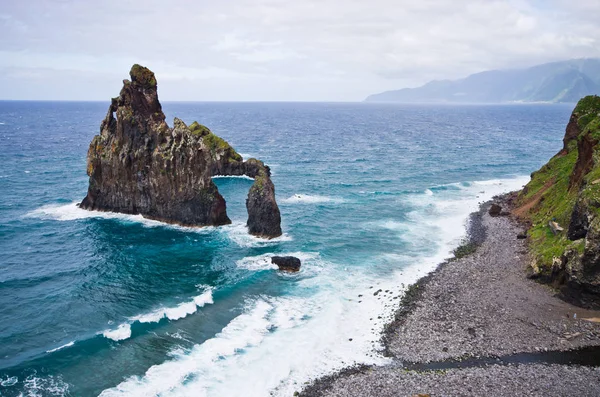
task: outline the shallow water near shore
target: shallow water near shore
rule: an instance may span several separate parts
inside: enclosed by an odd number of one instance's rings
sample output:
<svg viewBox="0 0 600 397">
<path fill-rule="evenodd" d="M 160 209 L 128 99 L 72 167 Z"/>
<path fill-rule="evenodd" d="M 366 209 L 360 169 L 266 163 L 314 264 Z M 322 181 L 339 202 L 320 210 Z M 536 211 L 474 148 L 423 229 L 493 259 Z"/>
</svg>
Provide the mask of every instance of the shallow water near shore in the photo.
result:
<svg viewBox="0 0 600 397">
<path fill-rule="evenodd" d="M 189 123 L 197 119 L 229 142 L 245 157 L 256 156 L 271 166 L 285 234 L 276 240 L 261 240 L 246 234 L 245 196 L 253 181 L 243 178 L 214 178 L 227 203 L 232 226 L 196 229 L 173 226 L 135 216 L 83 211 L 76 206 L 86 193 L 85 158 L 88 146 L 109 104 L 103 103 L 0 102 L 0 267 L 0 395 L 165 396 L 291 395 L 309 379 L 355 363 L 376 364 L 388 360 L 376 353 L 382 327 L 405 288 L 437 265 L 462 239 L 468 214 L 493 195 L 522 187 L 529 175 L 558 151 L 572 105 L 459 106 L 414 106 L 366 104 L 164 103 L 169 122 L 175 115 Z M 297 255 L 303 262 L 301 273 L 291 275 L 278 273 L 268 259 L 273 254 Z"/>
</svg>

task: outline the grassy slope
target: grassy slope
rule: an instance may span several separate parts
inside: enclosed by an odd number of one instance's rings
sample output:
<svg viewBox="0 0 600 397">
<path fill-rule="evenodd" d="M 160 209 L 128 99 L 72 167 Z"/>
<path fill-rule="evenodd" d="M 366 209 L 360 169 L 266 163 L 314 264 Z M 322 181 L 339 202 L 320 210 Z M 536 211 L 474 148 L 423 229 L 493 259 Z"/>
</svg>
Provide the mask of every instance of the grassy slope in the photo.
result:
<svg viewBox="0 0 600 397">
<path fill-rule="evenodd" d="M 212 133 L 209 128 L 195 121 L 189 126 L 189 128 L 191 133 L 196 136 L 201 137 L 214 158 L 219 152 L 227 156 L 232 161 L 243 161 L 242 156 L 237 153 L 225 140 Z"/>
<path fill-rule="evenodd" d="M 569 190 L 569 179 L 574 169 L 578 154 L 577 141 L 572 141 L 566 154 L 559 154 L 555 156 L 538 171 L 532 174 L 532 181 L 519 193 L 518 205 L 532 207 L 522 215 L 533 224 L 529 231 L 531 248 L 538 265 L 544 272 L 551 268 L 553 258 L 561 256 L 567 246 L 574 244 L 579 250 L 583 250 L 583 240 L 574 243 L 567 239 L 565 231 L 554 235 L 547 223 L 552 219 L 567 230 L 572 212 L 579 195 L 593 202 L 600 203 L 600 183 L 592 183 L 600 178 L 600 154 L 597 145 L 594 149 L 594 167 L 584 178 L 583 188 L 580 192 L 577 188 Z M 587 134 L 591 134 L 595 139 L 600 139 L 600 97 L 594 96 L 589 96 L 582 99 L 575 108 L 574 113 L 578 118 L 578 123 L 581 133 L 578 139 Z"/>
</svg>

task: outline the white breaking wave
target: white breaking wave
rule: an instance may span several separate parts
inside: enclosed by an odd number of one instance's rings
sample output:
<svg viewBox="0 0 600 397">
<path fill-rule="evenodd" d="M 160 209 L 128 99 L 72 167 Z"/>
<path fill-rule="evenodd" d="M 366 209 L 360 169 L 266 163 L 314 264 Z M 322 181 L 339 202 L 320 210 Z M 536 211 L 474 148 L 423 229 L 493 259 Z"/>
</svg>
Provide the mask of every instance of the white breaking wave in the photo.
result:
<svg viewBox="0 0 600 397">
<path fill-rule="evenodd" d="M 530 177 L 515 177 L 517 178 L 500 179 L 484 181 L 475 181 L 468 184 L 455 183 L 446 185 L 455 187 L 459 189 L 438 192 L 435 196 L 425 195 L 413 195 L 407 199 L 417 208 L 408 214 L 409 221 L 398 225 L 398 231 L 402 231 L 399 237 L 409 244 L 421 241 L 429 241 L 428 245 L 436 247 L 436 254 L 425 258 L 432 267 L 450 256 L 454 248 L 459 245 L 465 235 L 466 230 L 465 226 L 470 214 L 478 209 L 480 204 L 499 194 L 520 189 L 529 181 Z"/>
<path fill-rule="evenodd" d="M 53 349 L 47 350 L 46 353 L 51 353 L 74 345 L 75 341 L 72 341 L 68 343 Z"/>
<path fill-rule="evenodd" d="M 211 178 L 215 179 L 228 178 L 240 179 L 244 179 L 254 181 L 254 179 L 249 177 L 250 176 L 242 175 L 215 175 Z"/>
<path fill-rule="evenodd" d="M 368 228 L 379 227 L 396 232 L 393 236 L 403 240 L 430 239 L 432 247 L 427 254 L 408 254 L 404 252 L 384 252 L 372 262 L 385 261 L 394 270 L 384 278 L 376 272 L 371 272 L 369 266 L 349 267 L 324 261 L 317 255 L 306 260 L 310 267 L 319 265 L 321 271 L 318 277 L 302 277 L 294 280 L 294 287 L 288 296 L 277 298 L 262 296 L 254 299 L 241 315 L 232 320 L 219 334 L 187 352 L 176 350 L 168 361 L 151 367 L 143 376 L 130 377 L 115 387 L 103 391 L 101 396 L 219 396 L 230 395 L 259 396 L 289 396 L 303 388 L 304 382 L 354 364 L 383 364 L 390 361 L 379 354 L 381 331 L 390 318 L 398 301 L 408 286 L 436 267 L 458 243 L 465 233 L 464 225 L 469 213 L 477 209 L 479 203 L 497 194 L 518 188 L 527 180 L 523 178 L 486 183 L 474 183 L 431 195 L 424 193 L 408 197 L 416 209 L 404 220 L 393 220 L 365 224 Z M 270 268 L 266 259 L 273 254 L 265 254 L 258 256 L 244 258 L 236 263 L 239 267 L 255 270 Z"/>
<path fill-rule="evenodd" d="M 271 262 L 271 257 L 275 254 L 266 254 L 258 256 L 250 257 L 246 257 L 240 260 L 236 261 L 236 267 L 248 270 L 255 271 L 274 269 L 278 269 L 278 266 Z"/>
<path fill-rule="evenodd" d="M 103 391 L 99 396 L 130 396 L 173 395 L 175 389 L 183 387 L 182 383 L 195 374 L 209 371 L 221 360 L 229 356 L 235 355 L 238 351 L 259 344 L 268 332 L 269 323 L 265 318 L 272 309 L 271 305 L 264 301 L 258 301 L 252 310 L 235 318 L 218 334 L 204 343 L 195 347 L 189 355 L 180 355 L 177 359 L 158 365 L 152 366 L 143 377 L 131 377 L 114 388 Z"/>
<path fill-rule="evenodd" d="M 233 320 L 216 336 L 202 344 L 195 346 L 190 353 L 179 355 L 173 359 L 152 367 L 141 377 L 131 377 L 115 387 L 104 391 L 100 396 L 143 396 L 150 395 L 173 396 L 222 396 L 229 395 L 264 396 L 270 395 L 289 396 L 300 389 L 304 381 L 357 362 L 372 364 L 382 364 L 388 361 L 372 350 L 377 345 L 384 322 L 382 306 L 367 285 L 376 281 L 367 277 L 362 277 L 358 281 L 351 273 L 341 281 L 330 272 L 321 277 L 305 279 L 300 282 L 303 288 L 312 289 L 318 286 L 326 286 L 325 290 L 309 297 L 258 298 L 244 313 Z M 382 283 L 376 287 L 388 289 L 392 288 L 392 283 Z M 333 289 L 333 284 L 342 285 L 339 290 Z M 364 298 L 357 298 L 357 292 L 363 292 Z"/>
<path fill-rule="evenodd" d="M 140 223 L 147 227 L 170 227 L 185 230 L 195 231 L 209 229 L 215 229 L 210 227 L 204 228 L 183 227 L 145 218 L 141 215 L 134 215 L 112 212 L 92 211 L 80 208 L 77 201 L 69 204 L 49 205 L 43 206 L 24 215 L 31 218 L 50 219 L 61 221 L 71 221 L 83 219 L 111 219 L 130 222 Z"/>
<path fill-rule="evenodd" d="M 273 269 L 278 269 L 278 266 L 271 262 L 271 258 L 274 256 L 294 256 L 301 260 L 302 264 L 301 270 L 305 270 L 307 266 L 307 262 L 319 257 L 318 253 L 291 252 L 293 253 L 268 253 L 261 255 L 249 257 L 245 257 L 242 259 L 235 262 L 238 268 L 254 271 L 268 270 Z"/>
<path fill-rule="evenodd" d="M 344 202 L 344 199 L 332 197 L 323 196 L 315 195 L 299 194 L 295 194 L 288 198 L 282 200 L 282 203 L 295 204 L 305 204 L 328 203 L 334 203 L 338 204 Z"/>
<path fill-rule="evenodd" d="M 209 289 L 200 295 L 195 297 L 190 302 L 184 302 L 174 307 L 168 308 L 160 308 L 151 312 L 129 318 L 130 322 L 122 324 L 116 329 L 103 331 L 102 335 L 107 338 L 117 341 L 125 340 L 131 337 L 131 324 L 135 322 L 146 323 L 155 323 L 159 322 L 164 318 L 174 321 L 178 320 L 196 312 L 200 308 L 208 304 L 214 304 L 212 293 L 212 289 Z"/>
<path fill-rule="evenodd" d="M 217 229 L 221 232 L 225 233 L 227 237 L 241 247 L 247 248 L 256 247 L 260 247 L 276 245 L 282 242 L 293 241 L 292 237 L 286 233 L 279 237 L 271 239 L 259 238 L 248 233 L 248 229 L 245 223 L 239 222 L 235 222 L 230 225 L 221 226 Z"/>
<path fill-rule="evenodd" d="M 196 297 L 191 301 L 182 303 L 175 307 L 169 308 L 161 308 L 149 313 L 129 318 L 133 322 L 137 321 L 143 323 L 159 322 L 162 318 L 167 318 L 174 321 L 185 317 L 196 312 L 200 308 L 208 304 L 213 304 L 214 302 L 211 289 Z"/>
<path fill-rule="evenodd" d="M 216 227 L 212 226 L 200 227 L 187 227 L 170 224 L 145 218 L 141 215 L 133 215 L 111 212 L 91 211 L 79 208 L 77 201 L 69 204 L 43 206 L 26 214 L 25 217 L 31 218 L 50 219 L 60 221 L 72 221 L 84 219 L 109 219 L 124 222 L 130 222 L 142 224 L 145 227 L 164 227 L 186 232 L 206 234 L 215 233 L 221 233 L 241 247 L 258 247 L 275 245 L 284 242 L 293 240 L 292 237 L 285 233 L 279 237 L 271 239 L 260 238 L 249 234 L 245 222 L 238 221 L 231 224 Z"/>
<path fill-rule="evenodd" d="M 102 335 L 107 338 L 115 341 L 119 341 L 127 339 L 131 337 L 131 331 L 130 324 L 121 324 L 117 329 L 111 330 L 106 330 L 102 332 Z"/>
</svg>

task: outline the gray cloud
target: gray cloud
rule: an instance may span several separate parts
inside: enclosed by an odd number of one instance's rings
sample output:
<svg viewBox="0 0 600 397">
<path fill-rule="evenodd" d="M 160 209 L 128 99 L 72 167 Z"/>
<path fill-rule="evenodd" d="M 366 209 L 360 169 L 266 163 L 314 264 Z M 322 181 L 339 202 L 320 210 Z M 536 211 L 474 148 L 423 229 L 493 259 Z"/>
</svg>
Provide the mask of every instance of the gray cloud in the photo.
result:
<svg viewBox="0 0 600 397">
<path fill-rule="evenodd" d="M 115 95 L 131 64 L 137 62 L 148 66 L 157 72 L 162 100 L 359 100 L 376 91 L 419 85 L 431 79 L 457 78 L 482 70 L 526 66 L 549 61 L 583 57 L 600 57 L 600 5 L 599 1 L 533 0 L 369 0 L 238 0 L 206 1 L 108 0 L 94 3 L 70 0 L 32 0 L 25 2 L 4 2 L 0 7 L 0 92 L 3 99 L 106 99 Z"/>
</svg>

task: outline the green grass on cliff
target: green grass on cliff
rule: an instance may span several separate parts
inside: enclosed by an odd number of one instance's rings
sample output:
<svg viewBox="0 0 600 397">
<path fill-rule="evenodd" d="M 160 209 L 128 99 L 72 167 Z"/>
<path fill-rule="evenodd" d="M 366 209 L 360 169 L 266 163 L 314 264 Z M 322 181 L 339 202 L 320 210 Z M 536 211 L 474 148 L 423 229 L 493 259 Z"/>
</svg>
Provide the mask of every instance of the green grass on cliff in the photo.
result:
<svg viewBox="0 0 600 397">
<path fill-rule="evenodd" d="M 202 137 L 206 135 L 211 134 L 211 132 L 209 128 L 201 124 L 200 124 L 196 121 L 194 121 L 189 127 L 190 130 L 193 135 Z"/>
<path fill-rule="evenodd" d="M 566 237 L 565 232 L 554 235 L 548 225 L 549 221 L 554 220 L 566 230 L 568 226 L 577 195 L 576 191 L 568 192 L 569 179 L 574 167 L 577 157 L 576 149 L 563 156 L 557 156 L 553 158 L 543 167 L 532 176 L 532 180 L 521 194 L 520 201 L 524 203 L 539 197 L 539 201 L 530 213 L 530 219 L 532 226 L 529 232 L 532 250 L 541 268 L 547 268 L 551 266 L 553 257 L 560 257 L 570 242 Z"/>
<path fill-rule="evenodd" d="M 600 152 L 598 144 L 594 149 L 593 154 L 594 166 L 590 172 L 584 178 L 584 182 L 583 187 L 580 193 L 581 197 L 585 200 L 589 207 L 596 215 L 600 215 Z M 600 142 L 600 97 L 594 96 L 584 98 L 585 104 L 584 106 L 578 104 L 578 108 L 582 106 L 582 115 L 577 123 L 583 128 L 582 136 L 589 133 L 595 141 Z M 585 118 L 587 121 L 585 125 L 581 120 Z"/>
<path fill-rule="evenodd" d="M 581 99 L 575 107 L 574 112 L 578 117 L 578 124 L 582 131 L 593 119 L 598 118 L 600 111 L 600 96 L 588 96 Z"/>
<path fill-rule="evenodd" d="M 146 88 L 154 88 L 157 86 L 157 82 L 154 73 L 149 69 L 138 64 L 134 64 L 130 71 L 130 76 L 133 81 L 141 85 Z"/>
<path fill-rule="evenodd" d="M 205 144 L 209 149 L 212 155 L 214 155 L 218 152 L 221 151 L 233 161 L 242 161 L 242 156 L 237 153 L 227 142 L 218 136 L 212 133 L 210 133 L 202 137 Z"/>
<path fill-rule="evenodd" d="M 225 156 L 229 157 L 229 161 L 243 161 L 242 157 L 231 147 L 227 141 L 212 133 L 209 128 L 195 121 L 188 127 L 193 135 L 202 139 L 204 143 L 214 157 L 218 152 L 222 152 Z"/>
<path fill-rule="evenodd" d="M 569 180 L 576 164 L 578 153 L 576 141 L 572 141 L 569 145 L 567 154 L 558 155 L 554 157 L 538 171 L 532 174 L 532 180 L 521 192 L 519 196 L 519 205 L 534 204 L 526 215 L 532 223 L 529 233 L 530 239 L 530 247 L 540 269 L 547 272 L 551 267 L 554 257 L 560 258 L 566 248 L 574 243 L 567 239 L 566 234 L 570 221 L 572 211 L 580 194 L 587 198 L 592 199 L 600 204 L 600 155 L 596 147 L 594 154 L 594 167 L 584 178 L 584 187 L 580 193 L 575 187 L 569 191 Z M 595 139 L 600 133 L 600 97 L 594 96 L 589 96 L 582 99 L 575 108 L 574 113 L 578 118 L 578 124 L 581 131 L 579 139 L 584 135 L 590 133 Z M 554 235 L 548 224 L 552 219 L 566 230 Z M 575 249 L 581 248 L 580 241 Z"/>
</svg>

